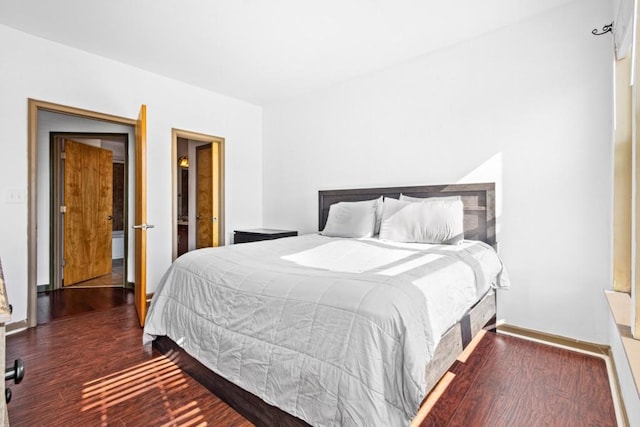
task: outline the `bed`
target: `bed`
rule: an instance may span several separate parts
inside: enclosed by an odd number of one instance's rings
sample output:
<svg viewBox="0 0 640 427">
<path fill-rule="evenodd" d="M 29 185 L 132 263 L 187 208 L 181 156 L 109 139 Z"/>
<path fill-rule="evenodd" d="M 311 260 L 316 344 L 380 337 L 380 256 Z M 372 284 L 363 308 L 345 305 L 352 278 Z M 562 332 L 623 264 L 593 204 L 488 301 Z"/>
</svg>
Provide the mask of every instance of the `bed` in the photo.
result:
<svg viewBox="0 0 640 427">
<path fill-rule="evenodd" d="M 384 197 L 398 199 L 401 195 L 422 198 L 458 196 L 464 207 L 464 238 L 469 240 L 456 245 L 430 245 L 381 241 L 376 238 L 351 239 L 311 235 L 190 252 L 176 261 L 162 279 L 149 310 L 143 339 L 176 361 L 178 365 L 256 425 L 406 425 L 415 414 L 421 401 L 476 333 L 495 318 L 495 287 L 499 286 L 503 267 L 495 254 L 495 192 L 493 184 L 458 184 L 454 185 L 323 191 L 319 192 L 319 230 L 325 229 L 331 206 L 340 202 L 359 202 Z M 442 280 L 451 280 L 452 293 L 464 294 L 463 303 L 455 303 L 455 309 L 442 308 L 451 297 L 433 284 Z M 465 269 L 453 268 L 464 263 Z"/>
</svg>

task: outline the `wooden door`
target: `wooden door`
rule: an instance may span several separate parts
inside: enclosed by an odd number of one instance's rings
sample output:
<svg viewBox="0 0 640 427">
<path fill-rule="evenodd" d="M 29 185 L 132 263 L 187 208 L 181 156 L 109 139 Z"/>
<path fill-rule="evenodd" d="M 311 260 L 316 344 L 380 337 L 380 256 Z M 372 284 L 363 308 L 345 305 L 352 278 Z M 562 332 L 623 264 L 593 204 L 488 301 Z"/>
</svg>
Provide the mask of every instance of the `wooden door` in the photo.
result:
<svg viewBox="0 0 640 427">
<path fill-rule="evenodd" d="M 220 237 L 221 225 L 220 216 L 221 194 L 221 190 L 222 186 L 221 181 L 222 170 L 221 163 L 221 144 L 217 142 L 213 142 L 211 145 L 212 153 L 212 207 L 212 246 L 216 247 L 220 245 Z"/>
<path fill-rule="evenodd" d="M 63 232 L 64 257 L 63 284 L 67 286 L 107 274 L 112 273 L 112 190 L 113 164 L 111 151 L 65 139 L 64 144 L 65 160 L 64 165 L 64 202 L 65 208 Z"/>
<path fill-rule="evenodd" d="M 196 248 L 201 248 L 214 246 L 214 225 L 213 174 L 213 165 L 212 144 L 208 144 L 196 147 L 196 192 L 197 196 L 196 205 Z"/>
<path fill-rule="evenodd" d="M 139 114 L 135 130 L 135 207 L 134 218 L 135 222 L 134 229 L 135 255 L 135 274 L 134 297 L 135 304 L 139 319 L 140 325 L 144 327 L 147 306 L 146 285 L 146 236 L 147 228 L 151 228 L 146 223 L 147 219 L 146 214 L 146 139 L 146 105 L 142 105 Z"/>
</svg>

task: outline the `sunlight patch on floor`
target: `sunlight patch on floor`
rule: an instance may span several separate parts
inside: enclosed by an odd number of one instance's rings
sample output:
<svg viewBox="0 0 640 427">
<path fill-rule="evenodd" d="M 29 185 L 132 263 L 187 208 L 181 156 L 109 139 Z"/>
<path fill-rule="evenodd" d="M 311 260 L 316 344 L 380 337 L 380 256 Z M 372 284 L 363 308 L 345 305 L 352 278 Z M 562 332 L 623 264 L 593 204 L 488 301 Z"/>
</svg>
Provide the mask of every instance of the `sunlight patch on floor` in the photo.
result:
<svg viewBox="0 0 640 427">
<path fill-rule="evenodd" d="M 409 427 L 418 427 L 426 417 L 456 376 L 450 372 L 446 372 L 445 374 L 426 398 L 423 402 L 418 412 L 412 421 Z"/>
<path fill-rule="evenodd" d="M 207 426 L 196 401 L 192 401 L 178 408 L 172 408 L 169 394 L 184 392 L 188 387 L 184 374 L 179 367 L 165 357 L 159 356 L 148 361 L 118 372 L 87 382 L 83 384 L 82 399 L 82 412 L 89 411 L 100 411 L 103 426 L 108 423 L 108 410 L 116 405 L 130 400 L 134 404 L 133 399 L 148 393 L 161 393 L 167 418 L 161 421 L 167 423 L 163 425 L 198 426 Z"/>
<path fill-rule="evenodd" d="M 176 409 L 172 411 L 172 418 L 169 422 L 162 424 L 162 427 L 174 426 L 178 425 L 183 427 L 190 426 L 207 426 L 207 422 L 203 420 L 203 416 L 200 413 L 197 402 L 193 401 L 188 404 Z"/>
</svg>

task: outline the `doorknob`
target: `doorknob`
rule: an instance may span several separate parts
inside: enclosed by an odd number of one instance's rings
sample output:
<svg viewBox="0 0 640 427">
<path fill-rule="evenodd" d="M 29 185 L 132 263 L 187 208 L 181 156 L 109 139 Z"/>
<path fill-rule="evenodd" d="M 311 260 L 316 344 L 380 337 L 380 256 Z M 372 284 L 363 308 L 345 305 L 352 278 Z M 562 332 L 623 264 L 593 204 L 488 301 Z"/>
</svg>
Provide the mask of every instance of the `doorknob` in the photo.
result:
<svg viewBox="0 0 640 427">
<path fill-rule="evenodd" d="M 212 217 L 212 221 L 215 222 L 219 221 L 218 220 L 218 218 L 216 217 Z"/>
<path fill-rule="evenodd" d="M 25 370 L 24 363 L 22 359 L 16 359 L 14 362 L 13 368 L 7 368 L 5 371 L 5 381 L 14 380 L 15 384 L 19 384 L 22 380 L 25 374 Z"/>
<path fill-rule="evenodd" d="M 114 220 L 113 219 L 113 217 L 114 216 L 111 215 L 107 216 L 107 220 L 110 221 Z"/>
<path fill-rule="evenodd" d="M 197 216 L 196 217 L 197 220 L 199 220 L 203 218 L 199 215 Z"/>
<path fill-rule="evenodd" d="M 156 227 L 155 226 L 151 224 L 143 224 L 139 225 L 135 225 L 131 227 L 134 229 L 139 229 L 146 230 L 152 228 Z"/>
</svg>

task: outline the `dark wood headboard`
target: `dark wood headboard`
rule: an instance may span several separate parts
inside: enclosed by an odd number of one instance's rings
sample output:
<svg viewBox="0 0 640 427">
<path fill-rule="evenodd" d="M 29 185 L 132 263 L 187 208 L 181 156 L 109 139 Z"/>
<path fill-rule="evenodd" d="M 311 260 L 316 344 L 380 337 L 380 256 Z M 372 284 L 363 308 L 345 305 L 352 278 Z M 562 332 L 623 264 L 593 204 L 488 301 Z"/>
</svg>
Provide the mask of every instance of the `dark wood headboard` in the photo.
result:
<svg viewBox="0 0 640 427">
<path fill-rule="evenodd" d="M 481 240 L 495 247 L 496 243 L 495 214 L 495 183 L 475 183 L 473 184 L 458 184 L 423 186 L 353 189 L 319 191 L 319 230 L 324 229 L 330 206 L 335 203 L 345 201 L 351 202 L 369 200 L 382 196 L 399 199 L 400 193 L 414 197 L 461 196 L 464 207 L 464 227 L 465 239 L 476 240 Z"/>
</svg>

